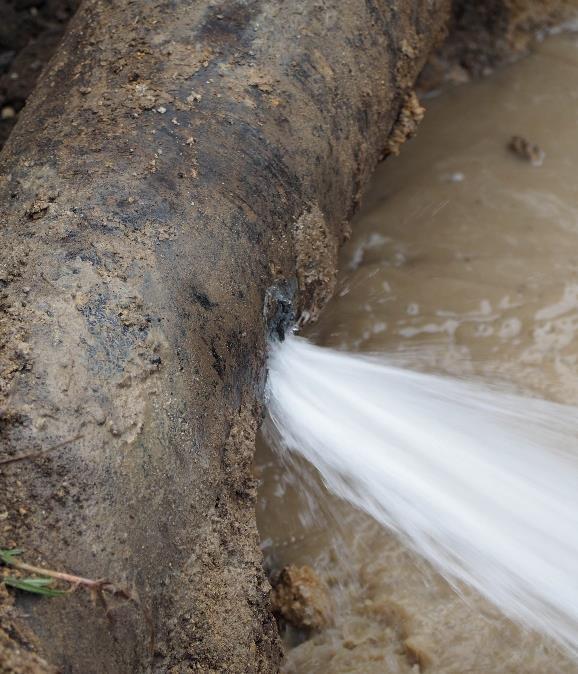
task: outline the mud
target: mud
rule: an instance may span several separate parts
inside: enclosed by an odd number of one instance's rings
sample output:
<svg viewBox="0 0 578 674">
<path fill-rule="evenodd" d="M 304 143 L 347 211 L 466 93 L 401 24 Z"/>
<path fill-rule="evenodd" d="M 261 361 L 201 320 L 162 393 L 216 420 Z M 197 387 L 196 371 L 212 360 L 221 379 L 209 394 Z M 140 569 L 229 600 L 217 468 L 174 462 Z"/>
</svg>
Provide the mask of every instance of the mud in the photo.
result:
<svg viewBox="0 0 578 674">
<path fill-rule="evenodd" d="M 13 597 L 9 592 L 4 584 L 0 584 L 0 673 L 5 674 L 56 674 L 57 670 L 36 654 L 36 646 L 33 634 L 25 630 L 18 630 Z"/>
<path fill-rule="evenodd" d="M 484 2 L 470 2 L 466 0 L 455 0 L 452 5 L 452 15 L 448 28 L 448 38 L 433 52 L 420 76 L 419 90 L 430 91 L 462 83 L 470 79 L 489 75 L 496 67 L 512 62 L 526 54 L 550 32 L 557 32 L 566 23 L 571 26 L 576 20 L 576 0 L 488 0 Z"/>
<path fill-rule="evenodd" d="M 5 0 L 0 6 L 0 148 L 3 146 L 18 119 L 18 115 L 42 74 L 42 70 L 54 53 L 64 33 L 65 28 L 78 6 L 78 0 L 32 0 L 31 2 L 19 0 Z"/>
<path fill-rule="evenodd" d="M 353 223 L 352 235 L 341 254 L 336 294 L 308 334 L 318 343 L 362 352 L 389 352 L 403 364 L 419 369 L 500 382 L 528 394 L 578 405 L 577 358 L 578 300 L 577 281 L 578 217 L 576 180 L 578 141 L 575 131 L 578 72 L 578 37 L 571 34 L 545 40 L 534 55 L 498 71 L 483 81 L 467 83 L 424 102 L 427 111 L 416 137 L 404 146 L 400 156 L 381 167 L 359 218 Z M 347 673 L 516 674 L 577 673 L 578 667 L 552 643 L 509 622 L 486 602 L 465 588 L 455 589 L 371 520 L 327 495 L 313 472 L 302 465 L 281 465 L 261 444 L 257 460 L 263 475 L 257 512 L 266 562 L 272 570 L 289 564 L 310 565 L 330 588 L 334 623 L 302 643 L 286 632 L 287 656 L 283 671 L 296 674 Z M 507 147 L 515 135 L 546 152 L 540 167 L 516 155 Z"/>
</svg>

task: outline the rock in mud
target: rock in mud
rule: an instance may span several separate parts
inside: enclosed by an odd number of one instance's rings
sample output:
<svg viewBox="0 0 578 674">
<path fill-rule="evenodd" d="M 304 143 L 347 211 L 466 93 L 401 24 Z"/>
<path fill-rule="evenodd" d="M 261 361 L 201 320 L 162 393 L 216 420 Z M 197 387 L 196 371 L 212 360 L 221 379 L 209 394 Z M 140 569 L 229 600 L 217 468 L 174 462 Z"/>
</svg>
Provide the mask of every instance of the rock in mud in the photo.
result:
<svg viewBox="0 0 578 674">
<path fill-rule="evenodd" d="M 312 568 L 306 565 L 298 567 L 290 565 L 283 568 L 276 577 L 272 579 L 273 589 L 271 597 L 273 611 L 297 629 L 312 630 L 318 630 L 327 626 L 331 621 L 331 606 L 328 589 Z"/>
<path fill-rule="evenodd" d="M 537 144 L 533 143 L 521 136 L 512 136 L 508 145 L 508 149 L 519 158 L 530 162 L 534 166 L 538 167 L 542 165 L 545 158 L 545 152 Z"/>
</svg>

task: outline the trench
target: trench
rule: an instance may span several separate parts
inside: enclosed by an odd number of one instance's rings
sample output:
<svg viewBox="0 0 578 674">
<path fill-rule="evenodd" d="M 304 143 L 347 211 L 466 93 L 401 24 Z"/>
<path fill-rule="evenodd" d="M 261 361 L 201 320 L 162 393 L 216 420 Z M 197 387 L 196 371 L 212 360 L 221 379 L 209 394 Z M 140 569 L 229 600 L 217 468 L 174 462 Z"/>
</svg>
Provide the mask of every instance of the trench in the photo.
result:
<svg viewBox="0 0 578 674">
<path fill-rule="evenodd" d="M 416 138 L 405 145 L 399 157 L 381 166 L 341 255 L 337 291 L 316 324 L 305 332 L 315 343 L 358 352 L 387 352 L 421 370 L 502 382 L 523 393 L 565 403 L 578 404 L 577 344 L 578 312 L 578 133 L 578 35 L 571 33 L 547 37 L 529 57 L 501 69 L 484 80 L 465 83 L 425 99 L 427 113 Z M 257 515 L 266 565 L 272 574 L 288 565 L 312 567 L 311 596 L 321 596 L 327 620 L 322 628 L 306 632 L 280 620 L 287 655 L 283 671 L 291 674 L 432 672 L 437 674 L 578 672 L 578 665 L 544 637 L 518 627 L 468 588 L 454 588 L 371 519 L 327 493 L 313 469 L 302 462 L 286 462 L 277 457 L 260 438 L 256 462 L 261 481 Z M 515 135 L 540 146 L 525 158 L 508 146 Z"/>
</svg>

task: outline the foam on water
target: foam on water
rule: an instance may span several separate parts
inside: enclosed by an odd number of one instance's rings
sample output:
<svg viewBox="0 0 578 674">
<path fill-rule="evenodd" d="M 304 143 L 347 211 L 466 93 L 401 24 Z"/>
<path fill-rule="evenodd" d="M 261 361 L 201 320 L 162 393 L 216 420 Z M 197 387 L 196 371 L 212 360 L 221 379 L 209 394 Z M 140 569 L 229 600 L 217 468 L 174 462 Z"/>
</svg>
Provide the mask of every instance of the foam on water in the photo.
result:
<svg viewBox="0 0 578 674">
<path fill-rule="evenodd" d="M 269 425 L 277 450 L 299 452 L 315 466 L 330 489 L 399 534 L 452 582 L 466 581 L 509 616 L 554 638 L 574 655 L 578 655 L 578 408 L 524 397 L 474 383 L 398 368 L 385 357 L 367 357 L 316 346 L 301 338 L 289 335 L 284 342 L 271 344 L 268 390 Z"/>
</svg>

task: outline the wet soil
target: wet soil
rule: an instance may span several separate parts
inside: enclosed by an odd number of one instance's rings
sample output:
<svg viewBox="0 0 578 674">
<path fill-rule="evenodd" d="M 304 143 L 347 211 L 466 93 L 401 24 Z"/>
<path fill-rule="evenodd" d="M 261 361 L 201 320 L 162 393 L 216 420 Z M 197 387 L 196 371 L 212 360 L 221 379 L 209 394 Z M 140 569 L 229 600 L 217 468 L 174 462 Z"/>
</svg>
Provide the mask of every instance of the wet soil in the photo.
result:
<svg viewBox="0 0 578 674">
<path fill-rule="evenodd" d="M 42 73 L 43 69 L 54 53 L 61 39 L 68 22 L 78 7 L 79 0 L 4 0 L 0 5 L 0 148 L 3 146 L 16 122 L 20 112 Z"/>
</svg>

